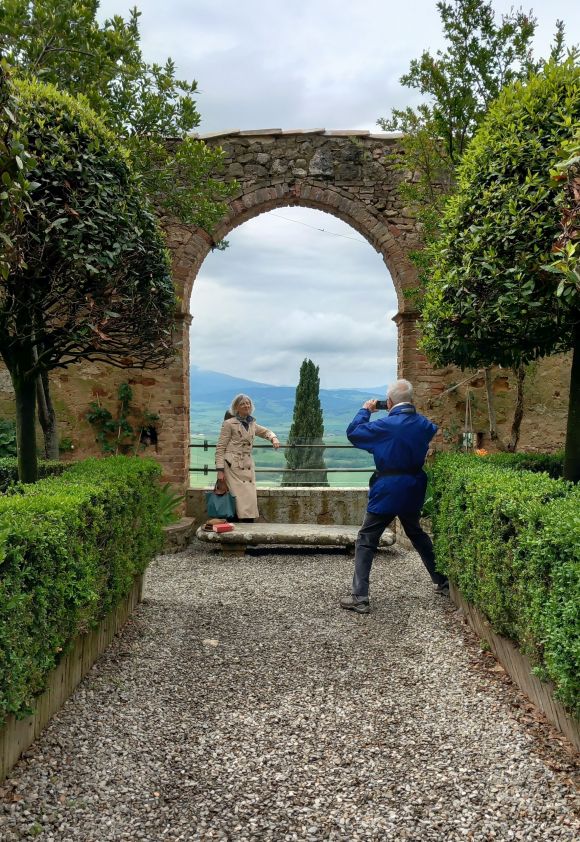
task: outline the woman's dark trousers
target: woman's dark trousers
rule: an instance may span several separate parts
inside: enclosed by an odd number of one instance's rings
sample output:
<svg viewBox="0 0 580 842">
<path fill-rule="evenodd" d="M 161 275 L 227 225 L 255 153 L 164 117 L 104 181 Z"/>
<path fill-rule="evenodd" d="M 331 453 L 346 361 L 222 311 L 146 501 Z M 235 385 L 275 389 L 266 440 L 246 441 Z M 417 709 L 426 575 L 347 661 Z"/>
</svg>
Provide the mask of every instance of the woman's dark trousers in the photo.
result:
<svg viewBox="0 0 580 842">
<path fill-rule="evenodd" d="M 382 534 L 394 519 L 396 515 L 391 513 L 381 514 L 375 514 L 367 512 L 362 526 L 358 534 L 355 547 L 355 569 L 352 588 L 353 595 L 363 599 L 368 599 L 369 593 L 369 580 L 373 559 L 378 547 Z M 398 514 L 399 519 L 410 541 L 422 560 L 434 584 L 441 584 L 446 581 L 446 577 L 435 570 L 435 557 L 431 538 L 423 529 L 420 524 L 420 513 L 415 514 Z"/>
</svg>

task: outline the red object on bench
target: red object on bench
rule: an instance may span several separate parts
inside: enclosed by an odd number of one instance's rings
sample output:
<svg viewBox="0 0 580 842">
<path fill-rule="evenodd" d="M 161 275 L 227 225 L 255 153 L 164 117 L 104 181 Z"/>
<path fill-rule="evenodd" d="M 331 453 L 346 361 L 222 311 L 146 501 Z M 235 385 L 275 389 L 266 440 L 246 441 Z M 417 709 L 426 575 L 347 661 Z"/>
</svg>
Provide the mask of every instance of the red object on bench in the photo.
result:
<svg viewBox="0 0 580 842">
<path fill-rule="evenodd" d="M 229 532 L 234 530 L 234 526 L 230 523 L 223 523 L 221 524 L 214 524 L 212 528 L 214 532 L 219 533 Z"/>
</svg>

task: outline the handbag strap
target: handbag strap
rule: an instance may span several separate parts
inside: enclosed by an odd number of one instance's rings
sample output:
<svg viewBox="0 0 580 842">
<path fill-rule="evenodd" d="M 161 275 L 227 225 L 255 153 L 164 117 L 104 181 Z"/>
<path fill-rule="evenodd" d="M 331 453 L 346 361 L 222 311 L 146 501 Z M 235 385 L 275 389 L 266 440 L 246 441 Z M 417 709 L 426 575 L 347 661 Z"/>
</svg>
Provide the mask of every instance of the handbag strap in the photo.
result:
<svg viewBox="0 0 580 842">
<path fill-rule="evenodd" d="M 225 478 L 217 478 L 215 484 L 214 488 L 214 492 L 219 496 L 221 496 L 227 493 L 229 489 L 228 488 Z"/>
</svg>

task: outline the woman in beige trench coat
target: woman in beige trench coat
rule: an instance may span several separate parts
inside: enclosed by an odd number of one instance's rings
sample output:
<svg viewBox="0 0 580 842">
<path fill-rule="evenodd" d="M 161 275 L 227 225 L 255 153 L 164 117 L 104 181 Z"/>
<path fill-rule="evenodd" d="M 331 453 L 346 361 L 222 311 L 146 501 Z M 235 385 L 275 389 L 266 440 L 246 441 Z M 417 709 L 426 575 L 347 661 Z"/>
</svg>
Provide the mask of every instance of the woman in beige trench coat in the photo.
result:
<svg viewBox="0 0 580 842">
<path fill-rule="evenodd" d="M 281 445 L 273 431 L 257 424 L 251 413 L 254 409 L 252 400 L 246 395 L 240 394 L 234 398 L 230 410 L 232 417 L 224 420 L 216 447 L 215 458 L 218 479 L 225 479 L 229 491 L 236 499 L 236 515 L 239 520 L 254 520 L 259 516 L 255 475 L 255 469 L 252 453 L 253 442 L 256 435 L 269 440 L 276 449 Z"/>
</svg>

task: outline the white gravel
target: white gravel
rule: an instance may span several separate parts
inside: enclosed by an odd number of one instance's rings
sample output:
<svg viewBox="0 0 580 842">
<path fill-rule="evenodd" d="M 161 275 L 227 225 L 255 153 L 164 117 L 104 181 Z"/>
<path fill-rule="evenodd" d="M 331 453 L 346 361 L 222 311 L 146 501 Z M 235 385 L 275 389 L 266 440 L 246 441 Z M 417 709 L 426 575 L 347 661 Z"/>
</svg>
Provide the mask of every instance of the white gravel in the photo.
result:
<svg viewBox="0 0 580 842">
<path fill-rule="evenodd" d="M 197 544 L 182 554 L 159 557 L 148 572 L 146 601 L 0 789 L 0 839 L 4 842 L 25 839 L 101 842 L 128 840 L 407 840 L 445 842 L 460 840 L 577 840 L 580 824 L 575 813 L 574 761 L 547 726 L 524 714 L 512 686 L 487 668 L 449 601 L 436 595 L 415 553 L 383 552 L 373 572 L 372 613 L 365 617 L 339 609 L 337 600 L 349 590 L 353 560 L 341 554 L 283 555 L 231 558 Z"/>
</svg>

